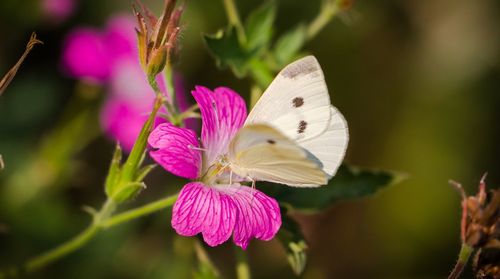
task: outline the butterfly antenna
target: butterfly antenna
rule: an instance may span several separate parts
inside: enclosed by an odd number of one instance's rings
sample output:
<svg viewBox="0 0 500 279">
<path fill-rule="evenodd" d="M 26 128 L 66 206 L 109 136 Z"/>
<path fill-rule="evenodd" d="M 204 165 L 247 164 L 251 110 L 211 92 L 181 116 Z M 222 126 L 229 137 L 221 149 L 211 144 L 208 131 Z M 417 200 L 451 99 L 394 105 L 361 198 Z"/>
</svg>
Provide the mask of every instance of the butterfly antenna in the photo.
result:
<svg viewBox="0 0 500 279">
<path fill-rule="evenodd" d="M 234 170 L 230 169 L 229 184 L 232 185 L 232 181 L 233 171 Z"/>
</svg>

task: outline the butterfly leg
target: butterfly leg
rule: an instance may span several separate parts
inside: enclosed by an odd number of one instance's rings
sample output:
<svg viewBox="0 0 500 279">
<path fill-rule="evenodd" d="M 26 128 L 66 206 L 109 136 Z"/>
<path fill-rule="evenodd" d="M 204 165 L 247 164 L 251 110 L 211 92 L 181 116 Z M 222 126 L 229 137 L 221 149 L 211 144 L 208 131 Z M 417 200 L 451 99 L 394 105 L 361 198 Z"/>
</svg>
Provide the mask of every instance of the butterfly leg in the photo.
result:
<svg viewBox="0 0 500 279">
<path fill-rule="evenodd" d="M 231 168 L 229 178 L 229 185 L 232 185 L 232 179 L 233 171 Z"/>
<path fill-rule="evenodd" d="M 255 186 L 256 182 L 252 177 L 248 176 L 246 177 L 253 183 L 251 185 L 252 189 L 255 189 Z"/>
</svg>

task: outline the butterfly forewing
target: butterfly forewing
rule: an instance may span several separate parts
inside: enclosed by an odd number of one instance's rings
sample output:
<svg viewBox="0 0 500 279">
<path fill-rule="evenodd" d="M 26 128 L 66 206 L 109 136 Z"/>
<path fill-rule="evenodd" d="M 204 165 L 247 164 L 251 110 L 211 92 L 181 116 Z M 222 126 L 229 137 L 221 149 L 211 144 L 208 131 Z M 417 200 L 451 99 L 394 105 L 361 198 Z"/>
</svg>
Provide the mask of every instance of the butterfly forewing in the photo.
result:
<svg viewBox="0 0 500 279">
<path fill-rule="evenodd" d="M 232 171 L 239 176 L 244 177 L 248 177 L 254 180 L 274 182 L 292 186 L 309 187 L 319 186 L 326 184 L 328 178 L 316 161 L 308 159 L 308 153 L 294 142 L 275 129 L 267 125 L 259 124 L 254 125 L 247 125 L 242 128 L 231 142 L 230 148 L 229 159 Z"/>
<path fill-rule="evenodd" d="M 330 118 L 330 100 L 323 73 L 319 64 L 314 56 L 308 56 L 286 66 L 278 75 L 263 94 L 253 109 L 248 116 L 245 124 L 253 124 L 262 123 L 270 125 L 277 129 L 289 138 L 293 140 L 305 140 L 322 134 L 328 126 Z"/>
</svg>

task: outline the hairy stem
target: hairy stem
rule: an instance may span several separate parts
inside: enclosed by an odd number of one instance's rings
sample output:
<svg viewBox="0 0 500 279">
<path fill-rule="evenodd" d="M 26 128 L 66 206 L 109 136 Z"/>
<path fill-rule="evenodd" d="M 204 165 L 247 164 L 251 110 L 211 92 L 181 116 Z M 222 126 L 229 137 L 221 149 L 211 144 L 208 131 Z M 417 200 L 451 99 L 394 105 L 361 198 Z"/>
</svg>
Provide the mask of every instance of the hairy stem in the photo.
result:
<svg viewBox="0 0 500 279">
<path fill-rule="evenodd" d="M 464 243 L 463 242 L 460 250 L 458 259 L 456 264 L 452 271 L 448 277 L 448 279 L 458 279 L 460 276 L 470 257 L 474 250 L 474 248 Z"/>
<path fill-rule="evenodd" d="M 114 226 L 121 224 L 125 222 L 145 216 L 161 210 L 169 207 L 173 205 L 177 199 L 178 195 L 177 194 L 154 202 L 149 203 L 143 206 L 133 209 L 124 212 L 113 216 L 102 222 L 101 227 L 107 229 Z"/>
</svg>

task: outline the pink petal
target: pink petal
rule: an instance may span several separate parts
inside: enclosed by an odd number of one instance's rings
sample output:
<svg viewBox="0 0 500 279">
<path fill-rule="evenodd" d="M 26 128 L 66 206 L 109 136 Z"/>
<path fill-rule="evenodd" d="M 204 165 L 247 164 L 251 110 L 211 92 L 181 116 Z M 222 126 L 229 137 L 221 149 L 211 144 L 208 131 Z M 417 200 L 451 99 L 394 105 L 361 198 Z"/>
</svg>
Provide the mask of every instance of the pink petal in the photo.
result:
<svg viewBox="0 0 500 279">
<path fill-rule="evenodd" d="M 195 132 L 191 130 L 177 127 L 169 123 L 164 123 L 156 127 L 150 135 L 148 139 L 148 142 L 154 150 L 150 151 L 150 156 L 159 164 L 168 171 L 174 174 L 185 178 L 194 179 L 199 176 L 199 168 L 201 164 L 201 154 L 199 150 L 193 149 L 193 147 L 199 147 L 197 137 Z"/>
<path fill-rule="evenodd" d="M 122 148 L 127 152 L 131 151 L 132 148 L 142 128 L 148 117 L 149 113 L 152 109 L 153 105 L 153 100 L 149 101 L 149 106 L 146 107 L 142 106 L 137 108 L 137 103 L 132 102 L 129 100 L 115 96 L 111 96 L 102 107 L 100 117 L 101 127 L 108 136 L 115 141 L 119 142 Z M 155 121 L 155 125 L 165 122 L 164 118 L 157 117 Z"/>
<path fill-rule="evenodd" d="M 247 113 L 245 101 L 235 92 L 228 88 L 222 87 L 217 88 L 213 91 L 201 86 L 196 86 L 192 93 L 200 108 L 202 116 L 202 142 L 206 150 L 207 166 L 210 166 L 218 156 L 227 152 L 228 146 L 231 139 L 244 123 Z"/>
<path fill-rule="evenodd" d="M 111 69 L 110 60 L 107 54 L 105 43 L 100 32 L 97 30 L 90 28 L 79 28 L 72 31 L 65 39 L 62 52 L 62 61 L 63 67 L 67 74 L 75 78 L 84 79 L 99 83 L 106 82 L 109 78 Z"/>
<path fill-rule="evenodd" d="M 235 224 L 236 216 L 236 208 L 231 198 L 223 193 L 198 182 L 185 184 L 173 208 L 172 219 L 171 224 L 178 234 L 185 236 L 193 236 L 201 232 L 206 243 L 211 246 L 219 245 L 229 239 L 232 233 Z"/>
<path fill-rule="evenodd" d="M 246 186 L 233 186 L 229 187 L 219 187 L 217 188 L 231 196 L 236 205 L 238 214 L 234 231 L 233 242 L 244 249 L 248 246 L 250 240 L 254 238 L 267 241 L 272 239 L 278 231 L 281 225 L 281 215 L 279 206 L 276 200 L 253 188 Z"/>
<path fill-rule="evenodd" d="M 206 243 L 211 246 L 219 245 L 229 239 L 232 233 L 235 244 L 245 249 L 252 238 L 267 240 L 272 239 L 278 231 L 281 225 L 281 216 L 278 204 L 275 200 L 256 190 L 240 184 L 208 186 L 198 182 L 193 182 L 184 186 L 173 209 L 172 225 L 178 234 L 186 236 L 193 236 L 201 232 Z"/>
<path fill-rule="evenodd" d="M 138 62 L 137 40 L 135 30 L 136 23 L 135 18 L 126 14 L 118 14 L 120 15 L 115 15 L 108 20 L 103 38 L 106 43 L 108 54 L 111 59 L 113 64 L 123 58 L 134 58 Z"/>
</svg>

